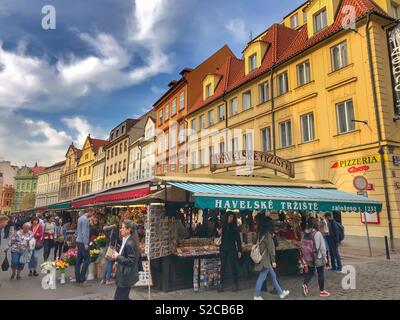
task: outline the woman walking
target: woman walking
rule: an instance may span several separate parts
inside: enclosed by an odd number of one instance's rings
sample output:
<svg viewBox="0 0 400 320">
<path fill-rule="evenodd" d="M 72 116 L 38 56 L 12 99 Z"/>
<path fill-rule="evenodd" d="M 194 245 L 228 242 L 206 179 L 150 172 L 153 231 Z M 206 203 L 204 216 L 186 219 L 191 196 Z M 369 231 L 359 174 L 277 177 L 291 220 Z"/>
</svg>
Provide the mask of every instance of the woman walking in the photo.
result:
<svg viewBox="0 0 400 320">
<path fill-rule="evenodd" d="M 21 261 L 21 257 L 28 251 L 30 251 L 31 247 L 33 238 L 33 233 L 31 230 L 31 226 L 29 223 L 25 223 L 20 230 L 19 230 L 12 236 L 6 249 L 6 251 L 11 250 L 11 264 L 12 274 L 10 279 L 13 280 L 15 279 L 20 280 L 21 278 L 20 274 L 24 267 L 24 263 Z"/>
<path fill-rule="evenodd" d="M 260 262 L 255 265 L 255 271 L 260 272 L 257 280 L 255 289 L 254 294 L 254 300 L 264 300 L 261 294 L 262 286 L 268 275 L 270 275 L 274 286 L 280 298 L 283 299 L 288 296 L 290 292 L 287 290 L 282 290 L 277 280 L 275 271 L 273 270 L 276 268 L 275 251 L 275 247 L 273 239 L 273 225 L 272 221 L 268 219 L 264 216 L 261 216 L 258 221 L 258 235 L 259 247 L 262 258 Z"/>
<path fill-rule="evenodd" d="M 44 251 L 43 253 L 44 261 L 48 261 L 51 249 L 54 245 L 54 243 L 56 228 L 55 224 L 51 221 L 51 217 L 50 216 L 46 216 L 46 221 L 44 225 Z"/>
<path fill-rule="evenodd" d="M 305 273 L 304 278 L 303 286 L 302 287 L 304 296 L 307 296 L 309 293 L 308 285 L 314 276 L 316 271 L 318 275 L 318 281 L 320 292 L 320 297 L 329 297 L 330 293 L 324 290 L 324 269 L 327 262 L 325 241 L 322 233 L 318 231 L 319 223 L 317 219 L 313 218 L 309 218 L 307 221 L 307 227 L 303 236 L 301 243 L 301 249 L 302 257 L 307 265 L 308 271 Z"/>
<path fill-rule="evenodd" d="M 54 258 L 54 260 L 58 259 L 61 257 L 63 250 L 64 244 L 66 240 L 67 236 L 67 232 L 66 228 L 62 219 L 60 219 L 57 226 L 56 225 L 55 239 Z"/>
<path fill-rule="evenodd" d="M 44 232 L 43 227 L 38 217 L 33 217 L 31 220 L 31 230 L 33 234 L 33 236 L 35 240 L 35 247 L 32 253 L 31 259 L 29 263 L 29 276 L 35 276 L 35 277 L 39 276 L 39 275 L 36 270 L 38 261 L 38 251 L 42 249 L 43 245 L 44 237 Z"/>
<path fill-rule="evenodd" d="M 117 272 L 116 273 L 116 282 L 117 288 L 115 294 L 114 300 L 130 300 L 129 296 L 131 288 L 139 279 L 139 263 L 140 257 L 139 242 L 135 225 L 132 220 L 125 220 L 122 224 L 120 231 L 120 235 L 122 239 L 122 244 L 119 253 L 115 253 L 112 258 L 116 263 Z"/>
</svg>

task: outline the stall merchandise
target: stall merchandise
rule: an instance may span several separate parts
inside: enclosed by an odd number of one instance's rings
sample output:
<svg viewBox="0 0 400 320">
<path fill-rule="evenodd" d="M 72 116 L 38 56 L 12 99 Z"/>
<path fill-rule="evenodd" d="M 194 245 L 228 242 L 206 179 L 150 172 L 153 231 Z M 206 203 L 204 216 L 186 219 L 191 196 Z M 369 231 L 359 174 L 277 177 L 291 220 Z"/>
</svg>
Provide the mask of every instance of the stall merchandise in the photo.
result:
<svg viewBox="0 0 400 320">
<path fill-rule="evenodd" d="M 220 259 L 200 259 L 198 258 L 194 260 L 193 281 L 193 288 L 196 293 L 202 289 L 209 289 L 218 287 L 220 283 L 220 272 L 221 266 Z"/>
<path fill-rule="evenodd" d="M 176 255 L 180 257 L 194 257 L 201 256 L 214 255 L 219 253 L 219 248 L 215 244 L 213 238 L 192 238 L 179 241 L 176 250 Z"/>
</svg>

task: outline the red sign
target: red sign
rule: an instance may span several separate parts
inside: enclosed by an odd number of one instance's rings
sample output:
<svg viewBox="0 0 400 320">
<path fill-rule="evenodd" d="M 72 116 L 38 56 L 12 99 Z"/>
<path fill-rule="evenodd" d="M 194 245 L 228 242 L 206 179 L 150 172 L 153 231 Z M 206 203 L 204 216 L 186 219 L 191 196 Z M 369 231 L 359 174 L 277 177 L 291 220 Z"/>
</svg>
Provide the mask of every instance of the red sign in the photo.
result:
<svg viewBox="0 0 400 320">
<path fill-rule="evenodd" d="M 375 190 L 374 185 L 375 184 L 368 184 L 367 189 L 365 190 L 372 191 L 370 190 Z"/>
<path fill-rule="evenodd" d="M 367 171 L 371 168 L 368 166 L 362 166 L 358 167 L 354 166 L 348 169 L 348 172 L 352 174 L 355 173 L 361 172 L 363 171 Z"/>
<path fill-rule="evenodd" d="M 395 182 L 395 189 L 400 190 L 400 182 Z"/>
</svg>

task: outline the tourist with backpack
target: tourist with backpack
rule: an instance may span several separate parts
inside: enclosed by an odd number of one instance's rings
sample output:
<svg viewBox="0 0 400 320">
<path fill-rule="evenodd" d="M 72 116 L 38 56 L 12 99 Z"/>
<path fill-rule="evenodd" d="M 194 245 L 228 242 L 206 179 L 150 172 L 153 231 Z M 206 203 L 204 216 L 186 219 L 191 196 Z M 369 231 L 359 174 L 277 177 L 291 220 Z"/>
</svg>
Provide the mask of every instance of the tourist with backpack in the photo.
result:
<svg viewBox="0 0 400 320">
<path fill-rule="evenodd" d="M 308 296 L 309 292 L 308 286 L 310 282 L 314 276 L 316 271 L 318 275 L 318 281 L 320 293 L 320 297 L 326 297 L 331 296 L 329 292 L 325 291 L 324 284 L 324 269 L 327 262 L 325 242 L 322 233 L 318 230 L 319 224 L 318 220 L 314 218 L 309 218 L 307 221 L 307 225 L 301 241 L 301 257 L 307 267 L 304 274 L 303 291 L 304 296 Z"/>
<path fill-rule="evenodd" d="M 339 250 L 339 245 L 344 239 L 344 227 L 338 222 L 334 219 L 331 213 L 324 214 L 328 221 L 329 233 L 328 241 L 329 249 L 331 260 L 331 267 L 330 271 L 336 272 L 338 273 L 342 273 L 342 265 L 341 258 Z"/>
<path fill-rule="evenodd" d="M 272 282 L 280 298 L 283 299 L 288 296 L 290 292 L 281 288 L 277 280 L 274 268 L 276 268 L 275 253 L 275 247 L 273 239 L 273 222 L 264 216 L 261 216 L 258 221 L 258 244 L 253 247 L 251 255 L 252 258 L 255 263 L 255 271 L 260 272 L 256 284 L 254 295 L 254 300 L 264 300 L 261 294 L 263 284 L 269 274 L 271 276 Z"/>
</svg>

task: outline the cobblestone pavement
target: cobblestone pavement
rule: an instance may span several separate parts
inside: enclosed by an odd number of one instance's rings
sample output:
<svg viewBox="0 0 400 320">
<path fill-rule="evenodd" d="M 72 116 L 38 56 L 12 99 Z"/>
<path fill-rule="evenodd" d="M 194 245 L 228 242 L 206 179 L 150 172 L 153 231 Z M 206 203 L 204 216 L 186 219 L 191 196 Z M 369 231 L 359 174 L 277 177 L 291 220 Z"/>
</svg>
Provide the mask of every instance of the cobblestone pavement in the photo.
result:
<svg viewBox="0 0 400 320">
<path fill-rule="evenodd" d="M 396 255 L 389 261 L 382 257 L 366 258 L 368 257 L 344 257 L 344 265 L 354 267 L 356 272 L 356 288 L 353 290 L 346 290 L 342 288 L 342 279 L 346 276 L 326 271 L 326 290 L 330 291 L 332 295 L 328 298 L 319 298 L 318 291 L 317 278 L 315 277 L 310 285 L 310 294 L 308 298 L 303 297 L 301 289 L 302 277 L 280 277 L 279 280 L 283 288 L 291 291 L 287 299 L 294 300 L 312 299 L 323 300 L 369 300 L 373 299 L 384 300 L 395 300 L 400 299 L 400 278 L 399 274 L 400 266 L 400 255 Z M 219 293 L 215 290 L 204 291 L 196 293 L 191 290 L 185 290 L 167 293 L 159 292 L 152 292 L 151 295 L 152 300 L 249 300 L 253 299 L 253 291 L 254 281 L 241 284 L 241 290 L 237 293 L 227 290 L 223 293 Z M 144 287 L 133 290 L 132 298 L 136 300 L 148 300 L 148 291 Z M 107 300 L 112 299 L 112 293 L 78 297 L 74 299 L 91 300 Z M 280 299 L 276 296 L 269 293 L 263 294 L 265 300 L 269 300 Z"/>
</svg>

